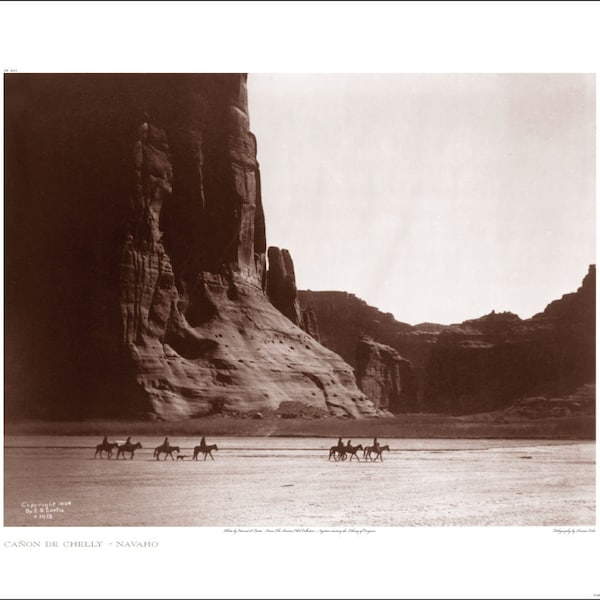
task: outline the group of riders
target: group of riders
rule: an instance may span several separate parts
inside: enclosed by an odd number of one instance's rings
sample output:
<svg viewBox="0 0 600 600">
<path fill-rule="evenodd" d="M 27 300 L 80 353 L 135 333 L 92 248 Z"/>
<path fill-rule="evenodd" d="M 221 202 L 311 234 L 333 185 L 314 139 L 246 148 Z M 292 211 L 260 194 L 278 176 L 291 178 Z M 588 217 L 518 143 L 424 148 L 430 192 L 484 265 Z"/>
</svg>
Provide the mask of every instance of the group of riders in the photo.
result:
<svg viewBox="0 0 600 600">
<path fill-rule="evenodd" d="M 102 443 L 97 445 L 95 457 L 99 455 L 102 459 L 102 453 L 106 452 L 108 458 L 111 458 L 114 449 L 117 449 L 117 460 L 122 454 L 124 459 L 126 457 L 126 453 L 129 453 L 129 458 L 132 459 L 136 450 L 142 448 L 141 442 L 134 443 L 131 442 L 131 437 L 128 437 L 125 443 L 113 442 L 109 442 L 107 436 L 104 436 Z"/>
<path fill-rule="evenodd" d="M 101 458 L 103 451 L 107 452 L 109 459 L 112 455 L 112 451 L 115 446 L 118 450 L 117 458 L 123 453 L 125 458 L 125 452 L 130 452 L 130 458 L 132 458 L 136 449 L 141 447 L 141 443 L 132 444 L 130 435 L 124 444 L 120 445 L 115 442 L 111 443 L 105 435 L 101 444 L 96 447 L 96 457 L 99 453 Z M 355 456 L 358 449 L 363 449 L 361 445 L 353 447 L 350 439 L 345 445 L 343 442 L 342 437 L 338 437 L 337 445 L 330 448 L 330 457 L 339 458 L 344 459 L 348 453 Z M 179 453 L 180 450 L 178 446 L 171 446 L 168 437 L 165 437 L 164 442 L 154 450 L 154 456 L 158 459 L 161 454 L 165 454 L 165 460 L 168 454 L 173 459 L 172 451 Z M 209 446 L 206 442 L 206 438 L 202 436 L 199 446 L 194 447 L 194 454 L 193 458 L 195 461 L 200 453 L 204 454 L 204 460 L 208 454 L 214 460 L 212 454 L 212 450 L 217 450 L 216 444 Z M 381 447 L 375 435 L 372 446 L 365 449 L 365 454 L 373 452 L 381 457 L 382 450 L 389 450 L 388 446 Z M 177 459 L 184 459 L 183 455 Z"/>
<path fill-rule="evenodd" d="M 351 447 L 351 440 L 348 440 L 347 444 L 344 444 L 341 437 L 338 438 L 337 446 L 340 450 L 345 448 L 347 447 Z M 377 452 L 379 452 L 380 448 L 380 447 L 377 436 L 376 435 L 373 439 L 373 440 L 372 448 Z"/>
<path fill-rule="evenodd" d="M 100 452 L 100 456 L 102 457 L 101 451 L 106 451 L 109 458 L 111 457 L 113 448 L 118 448 L 119 454 L 123 451 L 127 451 L 131 453 L 130 458 L 133 458 L 133 453 L 137 448 L 141 448 L 141 443 L 133 444 L 131 440 L 131 436 L 128 436 L 125 443 L 121 445 L 115 442 L 109 442 L 108 437 L 105 435 L 101 443 L 97 447 L 96 455 Z M 206 442 L 205 436 L 201 437 L 200 445 L 194 448 L 194 459 L 200 453 L 208 454 L 212 449 L 216 449 L 216 445 L 209 446 Z M 160 448 L 160 451 L 170 454 L 174 450 L 179 451 L 179 446 L 171 446 L 168 437 L 165 437 L 164 442 L 155 450 L 155 454 Z M 210 456 L 213 458 L 211 453 Z"/>
<path fill-rule="evenodd" d="M 364 447 L 360 444 L 353 446 L 351 440 L 344 444 L 342 438 L 338 438 L 337 444 L 329 449 L 329 460 L 333 459 L 337 461 L 349 459 L 351 462 L 353 458 L 359 459 L 358 452 L 362 450 L 364 459 L 378 460 L 383 461 L 382 453 L 385 450 L 389 451 L 389 445 L 381 446 L 378 441 L 377 436 L 374 436 L 372 445 Z"/>
</svg>

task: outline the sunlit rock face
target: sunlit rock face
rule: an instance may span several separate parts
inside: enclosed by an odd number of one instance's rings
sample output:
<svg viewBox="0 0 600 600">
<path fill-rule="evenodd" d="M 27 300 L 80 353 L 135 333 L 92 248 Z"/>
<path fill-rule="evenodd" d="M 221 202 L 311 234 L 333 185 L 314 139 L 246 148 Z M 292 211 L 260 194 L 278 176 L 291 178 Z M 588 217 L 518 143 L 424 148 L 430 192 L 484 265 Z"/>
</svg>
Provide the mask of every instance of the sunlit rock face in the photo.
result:
<svg viewBox="0 0 600 600">
<path fill-rule="evenodd" d="M 143 415 L 150 418 L 181 419 L 214 412 L 277 409 L 281 402 L 300 402 L 328 414 L 358 416 L 378 414 L 376 408 L 357 387 L 352 368 L 299 327 L 302 317 L 296 306 L 287 317 L 267 300 L 267 249 L 255 139 L 249 129 L 246 76 L 233 74 L 189 75 L 72 75 L 21 75 L 7 81 L 7 404 L 10 414 L 63 415 Z M 272 256 L 272 291 L 285 303 L 293 266 L 284 251 Z M 25 366 L 37 365 L 27 377 Z"/>
</svg>

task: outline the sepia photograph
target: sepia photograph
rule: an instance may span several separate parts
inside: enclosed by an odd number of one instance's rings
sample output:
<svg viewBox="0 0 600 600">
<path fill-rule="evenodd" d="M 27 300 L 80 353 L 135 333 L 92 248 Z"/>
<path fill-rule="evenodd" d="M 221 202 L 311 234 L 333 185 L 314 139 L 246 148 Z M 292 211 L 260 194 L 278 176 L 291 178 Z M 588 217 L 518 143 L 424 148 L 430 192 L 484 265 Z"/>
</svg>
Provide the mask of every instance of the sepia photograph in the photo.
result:
<svg viewBox="0 0 600 600">
<path fill-rule="evenodd" d="M 593 69 L 489 69 L 333 68 L 232 68 L 197 60 L 183 69 L 101 63 L 101 68 L 4 68 L 4 336 L 3 557 L 76 556 L 84 564 L 102 555 L 120 564 L 131 559 L 156 566 L 182 552 L 188 578 L 196 566 L 196 545 L 208 554 L 206 589 L 175 587 L 181 597 L 310 597 L 309 579 L 293 590 L 259 583 L 263 557 L 274 551 L 280 575 L 309 557 L 314 578 L 327 577 L 328 557 L 337 565 L 382 561 L 387 575 L 376 584 L 354 573 L 333 589 L 317 585 L 324 597 L 455 597 L 461 586 L 421 582 L 431 571 L 420 561 L 406 588 L 386 587 L 389 576 L 417 555 L 430 554 L 437 571 L 454 579 L 460 558 L 447 558 L 462 540 L 478 574 L 495 572 L 478 545 L 489 544 L 500 557 L 507 542 L 517 573 L 530 560 L 559 565 L 566 540 L 596 546 L 596 74 Z M 557 597 L 598 596 L 600 584 L 587 570 L 587 550 L 578 584 L 554 583 Z M 462 593 L 491 597 L 512 592 L 535 598 L 537 588 L 488 588 L 475 577 Z M 226 583 L 225 555 L 238 571 L 238 581 Z M 163 579 L 148 597 L 172 597 Z"/>
<path fill-rule="evenodd" d="M 594 74 L 381 75 L 125 74 L 5 74 L 6 197 L 5 202 L 5 526 L 405 526 L 428 525 L 589 526 L 594 524 L 595 374 Z M 152 511 L 175 494 L 189 500 L 177 511 Z M 23 501 L 34 496 L 49 499 L 38 506 Z M 257 129 L 252 131 L 250 106 L 256 107 Z M 112 501 L 96 511 L 101 493 Z"/>
</svg>

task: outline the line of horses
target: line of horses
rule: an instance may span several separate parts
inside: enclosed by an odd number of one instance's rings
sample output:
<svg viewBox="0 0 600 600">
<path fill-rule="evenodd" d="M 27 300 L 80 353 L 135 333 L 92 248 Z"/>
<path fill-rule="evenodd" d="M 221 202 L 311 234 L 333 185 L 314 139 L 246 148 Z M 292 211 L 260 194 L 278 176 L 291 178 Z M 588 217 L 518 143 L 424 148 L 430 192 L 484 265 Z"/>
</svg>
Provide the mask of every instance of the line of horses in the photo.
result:
<svg viewBox="0 0 600 600">
<path fill-rule="evenodd" d="M 329 461 L 332 457 L 336 461 L 352 460 L 355 457 L 360 462 L 359 452 L 363 450 L 363 460 L 368 460 L 375 461 L 378 459 L 383 462 L 383 451 L 390 451 L 389 445 L 377 446 L 373 445 L 364 447 L 360 444 L 353 446 L 349 441 L 347 444 L 337 445 L 331 447 L 329 451 Z"/>
<path fill-rule="evenodd" d="M 374 445 L 365 447 L 361 444 L 354 446 L 349 442 L 345 444 L 337 444 L 329 449 L 329 460 L 340 461 L 350 461 L 354 458 L 360 461 L 359 452 L 363 450 L 363 460 L 383 461 L 383 451 L 390 451 L 389 445 Z M 112 458 L 115 448 L 117 452 L 116 460 L 122 456 L 125 460 L 128 452 L 129 459 L 133 459 L 135 451 L 142 448 L 141 442 L 132 443 L 128 440 L 124 443 L 104 441 L 96 446 L 95 458 L 102 457 L 105 452 L 108 459 Z M 166 440 L 164 443 L 156 447 L 153 452 L 153 458 L 160 460 L 161 455 L 164 455 L 163 460 L 170 458 L 175 461 L 174 452 L 177 460 L 184 460 L 188 456 L 181 453 L 180 446 L 173 446 Z M 193 448 L 192 460 L 198 460 L 199 454 L 203 455 L 205 461 L 209 455 L 213 461 L 214 459 L 212 452 L 218 450 L 217 444 L 201 444 Z"/>
<path fill-rule="evenodd" d="M 123 456 L 123 460 L 127 458 L 126 453 L 129 453 L 129 459 L 133 459 L 135 451 L 142 448 L 141 442 L 133 443 L 128 441 L 122 444 L 115 442 L 103 442 L 97 445 L 94 458 L 98 457 L 103 458 L 105 452 L 108 459 L 112 458 L 115 449 L 117 452 L 116 460 Z M 176 453 L 177 460 L 184 460 L 188 455 L 181 455 L 181 450 L 179 446 L 172 446 L 167 442 L 156 447 L 153 452 L 153 457 L 159 460 L 160 456 L 164 454 L 163 461 L 169 457 L 175 461 L 174 453 Z M 213 461 L 214 459 L 212 452 L 218 450 L 217 444 L 205 445 L 194 446 L 192 460 L 198 460 L 199 455 L 202 454 L 205 461 L 209 455 Z"/>
</svg>

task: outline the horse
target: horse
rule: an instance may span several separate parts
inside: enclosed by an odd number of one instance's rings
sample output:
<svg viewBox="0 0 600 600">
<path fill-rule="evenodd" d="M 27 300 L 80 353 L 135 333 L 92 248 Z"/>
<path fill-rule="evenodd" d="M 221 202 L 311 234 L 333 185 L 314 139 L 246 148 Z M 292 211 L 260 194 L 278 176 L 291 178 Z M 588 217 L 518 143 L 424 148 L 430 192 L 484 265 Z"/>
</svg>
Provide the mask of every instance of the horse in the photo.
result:
<svg viewBox="0 0 600 600">
<path fill-rule="evenodd" d="M 382 454 L 384 450 L 390 451 L 389 445 L 384 445 L 377 448 L 373 446 L 368 446 L 364 449 L 364 453 L 363 457 L 366 459 L 369 458 L 373 461 L 379 459 L 383 462 Z M 372 454 L 375 454 L 375 458 L 372 457 Z"/>
<path fill-rule="evenodd" d="M 358 451 L 363 449 L 362 443 L 357 445 L 358 446 L 353 446 L 349 444 L 343 448 L 342 460 L 346 460 L 348 453 L 350 456 L 350 462 L 354 456 L 360 463 L 360 459 L 358 455 Z"/>
<path fill-rule="evenodd" d="M 343 451 L 344 447 L 343 445 L 341 446 L 335 445 L 330 448 L 329 452 L 329 456 L 328 460 L 329 460 L 333 457 L 335 461 L 339 460 L 342 456 Z"/>
<path fill-rule="evenodd" d="M 107 458 L 111 458 L 113 451 L 113 449 L 119 447 L 117 442 L 110 443 L 106 443 L 97 444 L 94 459 L 100 454 L 101 459 L 102 457 L 102 452 L 107 452 Z"/>
<path fill-rule="evenodd" d="M 134 444 L 126 442 L 123 444 L 118 446 L 117 459 L 119 458 L 122 453 L 125 460 L 125 452 L 130 452 L 130 459 L 133 459 L 135 450 L 143 448 L 140 442 Z"/>
<path fill-rule="evenodd" d="M 202 452 L 204 456 L 204 460 L 206 460 L 208 454 L 212 458 L 210 459 L 214 460 L 212 453 L 213 450 L 218 450 L 217 444 L 213 444 L 211 445 L 199 446 L 195 446 L 194 449 L 193 460 L 198 460 L 198 455 Z"/>
<path fill-rule="evenodd" d="M 175 450 L 179 455 L 180 451 L 180 446 L 171 446 L 167 444 L 162 444 L 155 448 L 153 455 L 158 461 L 161 453 L 165 454 L 164 460 L 166 460 L 168 454 L 172 460 L 175 460 L 172 454 Z"/>
</svg>

